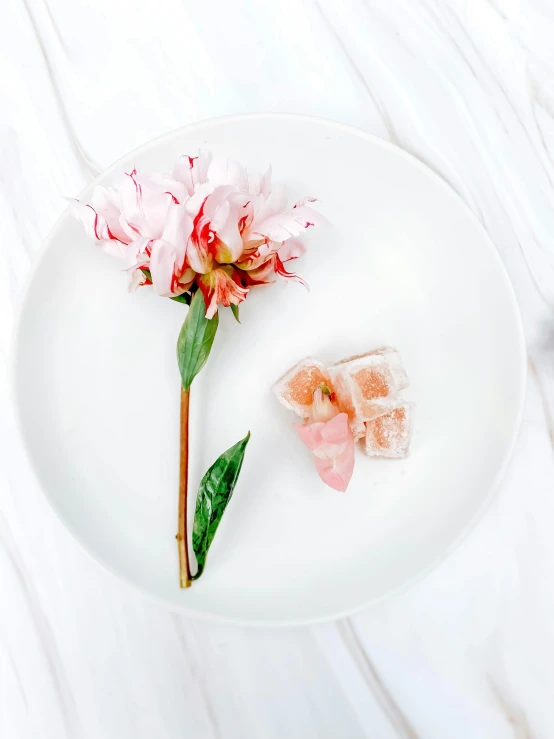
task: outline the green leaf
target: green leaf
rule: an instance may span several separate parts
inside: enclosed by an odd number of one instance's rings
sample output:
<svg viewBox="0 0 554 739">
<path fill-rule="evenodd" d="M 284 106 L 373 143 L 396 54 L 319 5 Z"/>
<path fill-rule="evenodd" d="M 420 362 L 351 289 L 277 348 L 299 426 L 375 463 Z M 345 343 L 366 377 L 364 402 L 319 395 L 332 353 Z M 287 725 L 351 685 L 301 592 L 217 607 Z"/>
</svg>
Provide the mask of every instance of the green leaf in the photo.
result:
<svg viewBox="0 0 554 739">
<path fill-rule="evenodd" d="M 239 306 L 234 304 L 230 304 L 232 305 L 230 306 L 233 314 L 237 322 L 240 323 L 239 314 Z"/>
<path fill-rule="evenodd" d="M 206 308 L 202 293 L 198 290 L 193 296 L 190 307 L 180 332 L 177 344 L 177 357 L 184 390 L 189 389 L 194 379 L 206 363 L 213 344 L 218 325 L 218 313 L 211 320 L 205 317 Z"/>
<path fill-rule="evenodd" d="M 227 505 L 230 499 L 239 476 L 243 461 L 246 447 L 250 438 L 250 431 L 247 436 L 222 454 L 206 473 L 201 481 L 196 503 L 192 537 L 192 542 L 198 565 L 198 570 L 193 579 L 198 579 L 203 573 L 208 551 Z"/>
</svg>

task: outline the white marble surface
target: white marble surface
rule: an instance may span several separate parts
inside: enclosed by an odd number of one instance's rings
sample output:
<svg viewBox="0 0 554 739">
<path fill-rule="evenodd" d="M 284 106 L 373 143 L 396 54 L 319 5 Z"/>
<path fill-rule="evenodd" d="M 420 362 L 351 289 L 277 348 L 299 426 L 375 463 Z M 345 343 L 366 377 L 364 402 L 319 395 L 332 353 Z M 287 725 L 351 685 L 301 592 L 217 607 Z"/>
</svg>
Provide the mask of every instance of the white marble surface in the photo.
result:
<svg viewBox="0 0 554 739">
<path fill-rule="evenodd" d="M 2 739 L 301 738 L 548 739 L 554 735 L 554 422 L 554 4 L 549 0 L 257 0 L 143 0 L 6 0 L 0 10 L 0 353 L 0 735 Z M 495 503 L 467 541 L 430 577 L 402 595 L 341 623 L 293 631 L 263 631 L 203 623 L 165 612 L 99 569 L 62 529 L 35 486 L 16 443 L 8 402 L 7 360 L 15 307 L 35 252 L 64 206 L 63 196 L 77 193 L 94 174 L 133 147 L 183 124 L 217 115 L 257 111 L 291 111 L 327 117 L 362 127 L 413 152 L 453 184 L 487 228 L 510 273 L 522 311 L 528 343 L 530 378 L 524 424 L 511 467 Z"/>
</svg>

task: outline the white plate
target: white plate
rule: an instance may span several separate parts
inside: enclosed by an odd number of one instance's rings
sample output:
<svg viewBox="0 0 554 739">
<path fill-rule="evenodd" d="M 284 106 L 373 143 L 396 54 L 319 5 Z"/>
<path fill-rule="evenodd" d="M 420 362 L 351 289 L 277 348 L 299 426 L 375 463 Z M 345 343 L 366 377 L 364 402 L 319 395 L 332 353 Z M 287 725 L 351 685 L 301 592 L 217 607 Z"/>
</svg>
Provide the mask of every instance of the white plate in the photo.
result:
<svg viewBox="0 0 554 739">
<path fill-rule="evenodd" d="M 114 573 L 172 608 L 245 623 L 301 623 L 341 616 L 374 602 L 429 570 L 465 535 L 483 511 L 509 459 L 521 415 L 524 392 L 524 344 L 516 300 L 501 261 L 482 227 L 452 189 L 413 156 L 360 131 L 330 122 L 288 115 L 260 115 L 222 119 L 187 127 L 156 140 L 120 160 L 94 183 L 108 184 L 115 173 L 133 166 L 165 170 L 180 155 L 204 148 L 262 171 L 271 161 L 275 180 L 289 184 L 292 195 L 313 194 L 335 228 L 310 234 L 311 250 L 297 267 L 311 288 L 285 283 L 252 293 L 241 309 L 241 326 L 224 310 L 214 350 L 192 390 L 192 489 L 215 458 L 250 429 L 252 436 L 237 489 L 219 529 L 202 579 L 186 592 L 178 588 L 176 533 L 178 461 L 179 376 L 175 356 L 176 340 L 186 309 L 145 289 L 129 296 L 120 263 L 100 253 L 86 238 L 79 224 L 66 211 L 57 223 L 36 266 L 23 302 L 16 340 L 14 385 L 23 438 L 37 475 L 54 509 L 83 546 Z M 294 417 L 274 399 L 269 387 L 288 368 L 306 354 L 331 361 L 386 344 L 399 348 L 412 381 L 410 397 L 417 402 L 416 430 L 411 457 L 405 461 L 372 461 L 359 453 L 352 482 L 346 495 L 320 484 L 308 454 L 291 429 Z"/>
</svg>

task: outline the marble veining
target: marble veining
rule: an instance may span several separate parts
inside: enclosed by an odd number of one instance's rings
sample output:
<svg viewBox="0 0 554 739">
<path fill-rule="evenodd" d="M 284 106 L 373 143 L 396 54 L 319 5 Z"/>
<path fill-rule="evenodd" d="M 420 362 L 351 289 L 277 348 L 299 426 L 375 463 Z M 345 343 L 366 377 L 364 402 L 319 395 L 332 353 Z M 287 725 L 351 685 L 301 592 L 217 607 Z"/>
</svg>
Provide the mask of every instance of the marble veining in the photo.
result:
<svg viewBox="0 0 554 739">
<path fill-rule="evenodd" d="M 554 244 L 554 5 L 548 0 L 247 0 L 201 3 L 185 0 L 127 1 L 11 0 L 0 9 L 0 216 L 2 269 L 0 273 L 0 534 L 0 736 L 4 739 L 149 739 L 153 737 L 322 739 L 551 739 L 554 725 L 554 536 Z M 16 443 L 8 396 L 9 346 L 19 296 L 34 256 L 70 196 L 123 153 L 173 128 L 208 117 L 258 111 L 286 111 L 322 116 L 358 126 L 409 150 L 453 185 L 489 232 L 510 274 L 523 316 L 529 356 L 529 388 L 522 430 L 509 472 L 494 503 L 467 541 L 429 578 L 388 601 L 342 622 L 298 630 L 266 631 L 203 623 L 165 612 L 104 573 L 77 546 L 48 509 Z"/>
</svg>

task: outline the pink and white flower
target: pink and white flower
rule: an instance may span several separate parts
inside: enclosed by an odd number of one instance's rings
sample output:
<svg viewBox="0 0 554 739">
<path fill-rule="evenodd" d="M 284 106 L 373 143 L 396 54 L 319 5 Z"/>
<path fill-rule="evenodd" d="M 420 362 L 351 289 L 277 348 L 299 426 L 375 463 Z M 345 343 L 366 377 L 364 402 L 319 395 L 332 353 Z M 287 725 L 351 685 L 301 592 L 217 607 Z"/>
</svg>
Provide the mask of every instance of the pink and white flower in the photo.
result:
<svg viewBox="0 0 554 739">
<path fill-rule="evenodd" d="M 140 173 L 136 168 L 122 176 L 113 188 L 96 187 L 90 203 L 73 202 L 75 215 L 81 220 L 89 237 L 108 253 L 125 259 L 129 271 L 131 288 L 152 284 L 160 296 L 175 297 L 197 288 L 202 291 L 207 308 L 206 317 L 212 318 L 219 305 L 237 305 L 243 301 L 252 287 L 274 281 L 277 276 L 300 280 L 284 266 L 303 254 L 306 248 L 299 237 L 311 228 L 327 222 L 312 206 L 314 198 L 304 198 L 289 209 L 285 187 L 271 182 L 271 168 L 262 176 L 248 173 L 238 162 L 213 159 L 210 153 L 202 152 L 196 157 L 182 157 L 169 175 Z"/>
<path fill-rule="evenodd" d="M 314 400 L 311 409 L 311 417 L 308 423 L 293 426 L 304 444 L 312 453 L 316 469 L 323 482 L 329 486 L 341 492 L 345 492 L 353 473 L 355 457 L 355 444 L 346 413 L 341 413 L 333 402 L 326 388 L 317 388 L 314 393 Z"/>
</svg>

